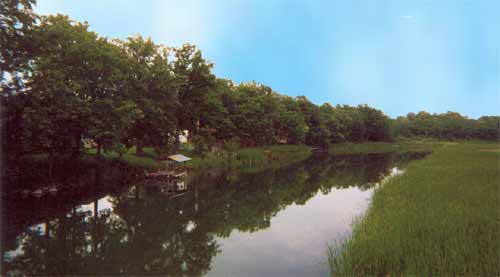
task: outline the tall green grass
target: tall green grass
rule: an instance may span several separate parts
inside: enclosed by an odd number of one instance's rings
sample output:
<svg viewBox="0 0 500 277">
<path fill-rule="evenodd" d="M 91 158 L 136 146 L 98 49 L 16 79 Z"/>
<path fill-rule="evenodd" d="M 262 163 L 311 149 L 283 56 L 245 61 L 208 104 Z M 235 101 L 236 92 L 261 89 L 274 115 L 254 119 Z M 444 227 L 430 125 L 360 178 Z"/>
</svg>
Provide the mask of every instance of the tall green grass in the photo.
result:
<svg viewBox="0 0 500 277">
<path fill-rule="evenodd" d="M 384 275 L 388 274 L 421 276 L 426 275 L 467 275 L 498 276 L 500 272 L 500 200 L 499 188 L 500 184 L 500 154 L 496 151 L 487 151 L 491 149 L 498 149 L 498 144 L 446 144 L 427 158 L 410 164 L 405 175 L 394 178 L 375 191 L 370 208 L 365 217 L 355 223 L 352 236 L 340 244 L 330 246 L 328 255 L 332 275 Z"/>
<path fill-rule="evenodd" d="M 399 142 L 390 143 L 384 142 L 377 142 L 355 143 L 344 143 L 334 144 L 330 145 L 329 154 L 361 154 L 378 153 L 401 152 L 427 152 L 432 151 L 442 146 L 451 143 L 449 142 L 425 141 L 401 141 Z"/>
</svg>

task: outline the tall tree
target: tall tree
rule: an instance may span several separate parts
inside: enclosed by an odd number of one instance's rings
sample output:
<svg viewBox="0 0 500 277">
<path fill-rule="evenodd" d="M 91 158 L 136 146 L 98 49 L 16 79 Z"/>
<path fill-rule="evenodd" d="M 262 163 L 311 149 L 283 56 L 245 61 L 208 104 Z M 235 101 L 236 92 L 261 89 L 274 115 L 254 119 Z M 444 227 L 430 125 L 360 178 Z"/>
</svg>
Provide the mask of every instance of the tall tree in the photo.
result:
<svg viewBox="0 0 500 277">
<path fill-rule="evenodd" d="M 26 74 L 29 70 L 29 63 L 33 56 L 33 49 L 34 45 L 32 39 L 32 29 L 36 22 L 37 17 L 32 9 L 36 2 L 35 0 L 2 0 L 0 7 L 0 45 L 3 45 L 0 49 L 0 71 L 2 83 L 2 89 L 3 93 L 9 93 L 21 89 Z"/>
<path fill-rule="evenodd" d="M 178 93 L 179 105 L 177 110 L 178 126 L 179 130 L 188 130 L 190 136 L 197 135 L 200 128 L 200 121 L 203 111 L 206 107 L 208 100 L 208 92 L 215 87 L 216 81 L 215 77 L 211 72 L 213 64 L 208 62 L 204 59 L 200 50 L 196 50 L 195 45 L 185 44 L 182 47 L 175 49 L 175 60 L 173 64 L 173 69 L 175 73 L 182 81 Z"/>
<path fill-rule="evenodd" d="M 149 38 L 145 39 L 140 36 L 135 36 L 120 44 L 129 57 L 129 63 L 132 70 L 131 78 L 129 83 L 131 92 L 131 97 L 137 104 L 143 115 L 143 117 L 137 119 L 128 131 L 127 140 L 129 144 L 135 144 L 138 156 L 144 154 L 142 149 L 143 145 L 152 145 L 158 153 L 165 151 L 170 138 L 174 135 L 176 128 L 176 116 L 175 112 L 178 106 L 177 95 L 179 84 L 179 78 L 173 73 L 173 65 L 169 61 L 170 49 L 161 45 L 157 45 Z"/>
<path fill-rule="evenodd" d="M 25 112 L 25 118 L 30 126 L 30 137 L 50 152 L 72 152 L 77 155 L 80 151 L 82 138 L 92 138 L 101 146 L 108 147 L 119 142 L 123 132 L 134 116 L 139 116 L 139 112 L 136 108 L 135 104 L 127 99 L 125 80 L 127 79 L 125 57 L 118 48 L 88 29 L 88 24 L 71 21 L 67 16 L 58 15 L 42 17 L 40 25 L 35 29 L 34 36 L 36 42 L 40 48 L 40 52 L 35 62 L 30 80 L 30 105 Z"/>
<path fill-rule="evenodd" d="M 32 9 L 36 2 L 35 0 L 2 0 L 0 6 L 0 82 L 1 86 L 0 93 L 0 107 L 1 119 L 0 142 L 2 143 L 0 151 L 5 154 L 1 158 L 14 157 L 21 155 L 24 150 L 23 145 L 24 138 L 23 133 L 23 122 L 22 115 L 27 104 L 28 100 L 25 94 L 25 89 L 24 85 L 26 77 L 29 73 L 35 45 L 32 40 L 32 29 L 36 21 L 37 17 Z"/>
</svg>

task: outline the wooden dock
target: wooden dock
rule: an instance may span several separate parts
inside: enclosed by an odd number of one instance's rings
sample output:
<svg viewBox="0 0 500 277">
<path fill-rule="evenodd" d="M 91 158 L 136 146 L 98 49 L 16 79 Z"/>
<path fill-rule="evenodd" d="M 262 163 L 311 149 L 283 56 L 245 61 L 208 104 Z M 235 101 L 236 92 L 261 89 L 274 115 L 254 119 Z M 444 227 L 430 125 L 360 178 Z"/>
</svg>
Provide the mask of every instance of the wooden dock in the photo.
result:
<svg viewBox="0 0 500 277">
<path fill-rule="evenodd" d="M 145 171 L 146 178 L 165 178 L 172 179 L 179 178 L 185 176 L 187 176 L 187 171 L 177 172 L 173 170 L 161 170 L 163 171 L 149 172 Z"/>
</svg>

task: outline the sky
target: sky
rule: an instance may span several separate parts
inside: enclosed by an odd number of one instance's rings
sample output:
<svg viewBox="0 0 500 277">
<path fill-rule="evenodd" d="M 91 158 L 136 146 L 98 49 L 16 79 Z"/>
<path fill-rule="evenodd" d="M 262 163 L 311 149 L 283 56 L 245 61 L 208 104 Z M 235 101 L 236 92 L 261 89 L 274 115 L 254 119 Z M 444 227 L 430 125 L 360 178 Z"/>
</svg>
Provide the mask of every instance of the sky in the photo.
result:
<svg viewBox="0 0 500 277">
<path fill-rule="evenodd" d="M 229 78 L 238 83 L 254 81 L 270 86 L 277 92 L 293 96 L 304 95 L 314 103 L 346 104 L 350 105 L 367 104 L 383 111 L 392 117 L 423 110 L 433 113 L 456 111 L 475 119 L 483 115 L 500 115 L 500 1 L 496 0 L 320 0 L 303 1 L 287 0 L 177 0 L 144 0 L 140 1 L 116 0 L 38 0 L 36 10 L 40 14 L 63 13 L 78 21 L 88 21 L 91 30 L 110 38 L 124 38 L 138 34 L 151 37 L 156 43 L 172 46 L 179 46 L 186 42 L 195 44 L 214 65 L 214 72 L 218 77 Z"/>
</svg>

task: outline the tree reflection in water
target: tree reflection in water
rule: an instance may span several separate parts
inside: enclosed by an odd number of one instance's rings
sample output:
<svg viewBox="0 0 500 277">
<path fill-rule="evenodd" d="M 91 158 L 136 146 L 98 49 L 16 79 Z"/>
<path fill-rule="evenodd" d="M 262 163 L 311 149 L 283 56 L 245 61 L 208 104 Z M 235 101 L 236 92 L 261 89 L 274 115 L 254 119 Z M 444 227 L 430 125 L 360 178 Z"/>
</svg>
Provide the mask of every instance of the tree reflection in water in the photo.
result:
<svg viewBox="0 0 500 277">
<path fill-rule="evenodd" d="M 133 193 L 129 193 L 128 189 L 115 190 L 105 197 L 97 197 L 88 205 L 77 205 L 61 214 L 48 212 L 44 219 L 33 222 L 32 227 L 21 229 L 20 233 L 2 241 L 3 261 L 3 273 L 12 275 L 37 274 L 51 275 L 70 274 L 110 275 L 115 274 L 138 275 L 162 275 L 183 276 L 203 275 L 209 271 L 212 260 L 220 250 L 216 237 L 229 237 L 232 231 L 255 232 L 269 227 L 272 217 L 291 204 L 303 205 L 319 191 L 326 195 L 334 188 L 344 188 L 356 186 L 364 190 L 370 188 L 396 167 L 402 168 L 409 160 L 422 157 L 425 153 L 349 155 L 342 156 L 316 155 L 304 162 L 285 168 L 245 174 L 234 172 L 206 172 L 190 176 L 188 193 L 172 199 L 156 186 L 140 183 L 133 184 Z M 7 205 L 7 212 L 15 215 L 16 210 L 9 210 Z"/>
</svg>

